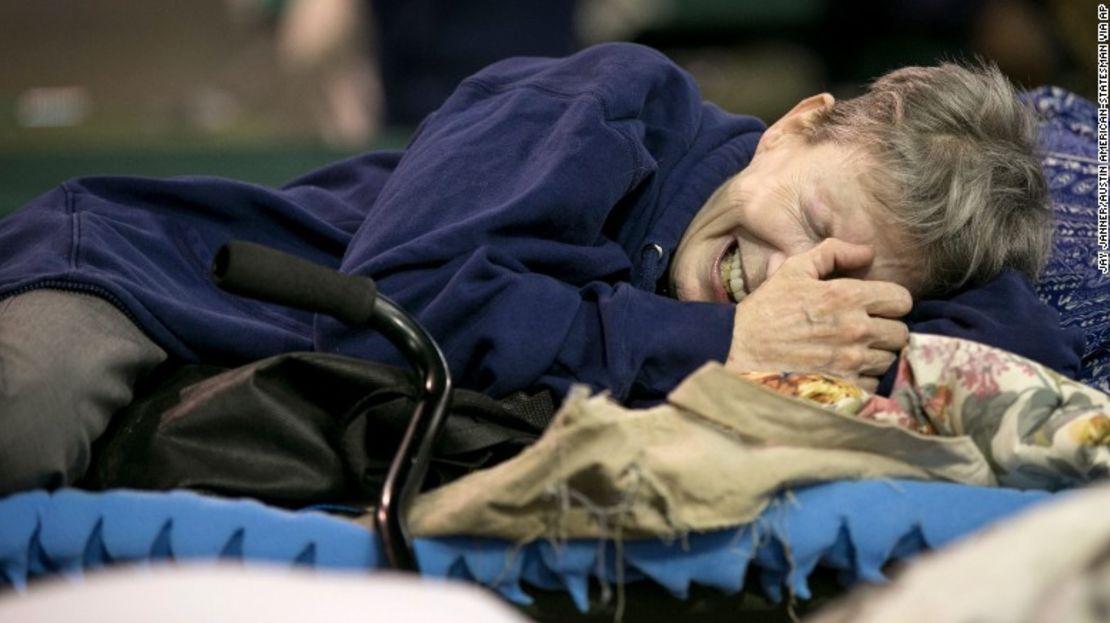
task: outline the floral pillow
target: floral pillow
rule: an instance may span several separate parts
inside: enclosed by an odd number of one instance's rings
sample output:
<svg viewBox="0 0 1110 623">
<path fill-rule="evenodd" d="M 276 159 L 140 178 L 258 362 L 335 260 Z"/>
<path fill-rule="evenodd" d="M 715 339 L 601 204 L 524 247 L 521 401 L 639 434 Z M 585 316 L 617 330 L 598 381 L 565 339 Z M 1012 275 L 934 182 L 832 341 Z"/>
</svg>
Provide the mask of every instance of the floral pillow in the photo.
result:
<svg viewBox="0 0 1110 623">
<path fill-rule="evenodd" d="M 908 345 L 902 352 L 897 375 L 890 398 L 872 395 L 846 381 L 819 374 L 774 373 L 749 373 L 742 375 L 777 392 L 812 401 L 839 412 L 908 429 L 924 435 L 969 436 L 990 463 L 1000 484 L 1005 486 L 1056 490 L 1107 476 L 1110 468 L 1110 396 L 1081 383 L 1067 378 L 1039 364 L 1009 352 L 972 341 L 936 335 L 912 334 Z"/>
</svg>

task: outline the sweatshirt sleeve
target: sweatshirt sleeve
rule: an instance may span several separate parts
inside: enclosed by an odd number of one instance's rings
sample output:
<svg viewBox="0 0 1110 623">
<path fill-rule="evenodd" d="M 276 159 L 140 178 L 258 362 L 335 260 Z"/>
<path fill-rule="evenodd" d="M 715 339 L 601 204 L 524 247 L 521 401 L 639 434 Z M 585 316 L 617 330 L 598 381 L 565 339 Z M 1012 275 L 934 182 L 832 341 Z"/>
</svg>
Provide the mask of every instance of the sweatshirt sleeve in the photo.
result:
<svg viewBox="0 0 1110 623">
<path fill-rule="evenodd" d="M 1015 270 L 1006 270 L 993 280 L 981 286 L 966 289 L 947 299 L 923 300 L 917 302 L 905 321 L 912 332 L 942 335 L 972 340 L 1009 351 L 1037 362 L 1073 378 L 1079 374 L 1085 343 L 1083 332 L 1078 328 L 1061 326 L 1059 315 L 1053 308 L 1040 300 L 1026 277 Z M 896 362 L 887 372 L 880 385 L 878 393 L 886 395 L 892 387 L 897 366 Z"/>
<path fill-rule="evenodd" d="M 377 281 L 380 291 L 411 312 L 439 342 L 459 386 L 501 395 L 540 384 L 564 391 L 574 381 L 609 390 L 619 399 L 660 397 L 700 364 L 727 355 L 733 316 L 732 306 L 680 302 L 630 286 L 631 253 L 617 242 L 614 228 L 643 208 L 645 188 L 694 140 L 703 104 L 690 78 L 656 51 L 627 43 L 592 48 L 566 59 L 512 59 L 493 66 L 464 82 L 441 109 L 425 120 L 353 240 L 340 267 L 346 272 L 368 275 Z M 385 342 L 368 331 L 344 327 L 329 318 L 317 318 L 317 347 L 378 360 L 395 360 Z"/>
</svg>

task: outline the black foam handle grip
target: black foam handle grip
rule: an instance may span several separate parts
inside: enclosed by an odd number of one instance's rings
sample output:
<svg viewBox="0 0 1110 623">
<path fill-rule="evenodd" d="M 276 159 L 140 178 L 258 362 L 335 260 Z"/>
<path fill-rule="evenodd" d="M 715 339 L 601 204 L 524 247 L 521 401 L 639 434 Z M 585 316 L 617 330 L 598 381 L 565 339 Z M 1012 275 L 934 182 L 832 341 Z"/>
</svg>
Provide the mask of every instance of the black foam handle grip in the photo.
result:
<svg viewBox="0 0 1110 623">
<path fill-rule="evenodd" d="M 349 325 L 367 324 L 374 312 L 377 291 L 374 282 L 368 278 L 341 273 L 295 256 L 259 244 L 242 241 L 230 241 L 218 250 L 213 261 L 211 272 L 212 279 L 219 287 L 229 292 L 260 300 L 330 315 Z"/>
</svg>

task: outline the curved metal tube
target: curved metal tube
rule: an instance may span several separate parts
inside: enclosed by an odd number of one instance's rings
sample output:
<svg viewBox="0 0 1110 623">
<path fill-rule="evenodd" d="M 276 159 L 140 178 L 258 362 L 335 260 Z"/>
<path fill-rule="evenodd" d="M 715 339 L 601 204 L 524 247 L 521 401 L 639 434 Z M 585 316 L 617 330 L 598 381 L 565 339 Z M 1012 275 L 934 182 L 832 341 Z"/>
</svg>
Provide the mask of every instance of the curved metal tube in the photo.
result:
<svg viewBox="0 0 1110 623">
<path fill-rule="evenodd" d="M 233 240 L 217 252 L 212 268 L 212 278 L 218 286 L 230 292 L 257 299 L 329 314 L 350 325 L 367 324 L 382 333 L 416 369 L 420 377 L 419 393 L 413 415 L 390 465 L 374 515 L 374 524 L 382 543 L 387 562 L 394 569 L 417 570 L 412 541 L 407 529 L 407 512 L 426 475 L 435 439 L 442 428 L 450 405 L 452 386 L 445 358 L 435 341 L 410 315 L 389 299 L 377 294 L 374 282 L 367 278 L 349 275 L 261 245 Z"/>
<path fill-rule="evenodd" d="M 389 566 L 396 569 L 417 570 L 412 540 L 407 528 L 407 513 L 426 476 L 435 439 L 444 424 L 450 405 L 452 385 L 444 356 L 432 337 L 402 309 L 386 297 L 378 295 L 370 325 L 382 333 L 414 366 L 422 377 L 420 385 L 421 392 L 408 427 L 405 432 L 388 471 L 374 515 L 374 524 L 380 537 Z"/>
</svg>

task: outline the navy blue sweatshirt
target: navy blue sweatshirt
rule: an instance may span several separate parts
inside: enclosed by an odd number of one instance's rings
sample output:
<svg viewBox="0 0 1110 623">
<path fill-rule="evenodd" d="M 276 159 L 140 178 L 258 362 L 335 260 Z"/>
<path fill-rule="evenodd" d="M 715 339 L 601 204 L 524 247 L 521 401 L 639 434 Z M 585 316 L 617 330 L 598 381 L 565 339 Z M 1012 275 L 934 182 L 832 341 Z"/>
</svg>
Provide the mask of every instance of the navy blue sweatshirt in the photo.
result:
<svg viewBox="0 0 1110 623">
<path fill-rule="evenodd" d="M 656 291 L 683 230 L 714 190 L 749 162 L 765 124 L 755 118 L 729 114 L 701 100 L 691 77 L 654 50 L 630 44 L 608 44 L 562 59 L 513 59 L 493 65 L 465 81 L 439 110 L 424 120 L 406 151 L 372 153 L 333 164 L 277 190 L 215 178 L 88 178 L 69 181 L 0 223 L 0 297 L 35 287 L 85 289 L 113 301 L 168 351 L 183 359 L 232 364 L 292 350 L 322 350 L 399 364 L 393 349 L 373 332 L 345 327 L 332 319 L 225 295 L 208 283 L 207 268 L 214 251 L 228 239 L 251 239 L 345 271 L 374 277 L 382 292 L 413 312 L 442 346 L 458 385 L 499 395 L 540 385 L 563 391 L 573 382 L 584 382 L 629 401 L 656 400 L 706 360 L 724 360 L 732 336 L 733 305 L 676 301 Z M 1078 366 L 1078 335 L 1059 328 L 1055 312 L 1038 301 L 1024 280 L 1011 274 L 996 282 L 985 297 L 929 303 L 911 328 L 970 337 L 1015 351 L 1074 374 Z"/>
</svg>

